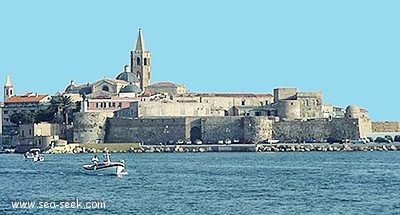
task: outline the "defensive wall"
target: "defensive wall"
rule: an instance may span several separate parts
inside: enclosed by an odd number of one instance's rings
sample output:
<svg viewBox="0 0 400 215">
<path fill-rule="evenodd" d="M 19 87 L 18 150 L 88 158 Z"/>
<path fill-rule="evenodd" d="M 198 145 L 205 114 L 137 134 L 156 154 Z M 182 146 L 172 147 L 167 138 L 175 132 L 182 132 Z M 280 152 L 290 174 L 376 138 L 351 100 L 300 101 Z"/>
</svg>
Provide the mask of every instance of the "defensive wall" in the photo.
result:
<svg viewBox="0 0 400 215">
<path fill-rule="evenodd" d="M 108 118 L 106 125 L 106 134 L 105 142 L 141 142 L 145 144 L 153 144 L 161 142 L 166 143 L 171 141 L 176 142 L 180 140 L 188 141 L 189 140 L 193 142 L 199 139 L 206 143 L 215 143 L 221 140 L 231 139 L 231 141 L 236 140 L 243 142 L 249 141 L 250 142 L 260 141 L 271 137 L 271 121 L 266 117 L 236 117 L 233 116 L 229 117 L 173 117 L 151 118 L 139 118 L 135 119 L 129 118 Z"/>
<path fill-rule="evenodd" d="M 366 133 L 371 131 L 371 121 L 366 118 L 353 119 L 343 118 L 335 118 L 331 120 L 323 119 L 318 119 L 306 121 L 288 121 L 284 122 L 274 123 L 272 127 L 272 135 L 274 139 L 292 139 L 313 138 L 319 140 L 329 137 L 354 138 L 365 137 Z"/>
<path fill-rule="evenodd" d="M 386 121 L 384 122 L 372 122 L 372 131 L 375 132 L 400 132 L 400 122 L 390 122 Z"/>
<path fill-rule="evenodd" d="M 114 143 L 128 142 L 126 143 L 138 142 L 146 144 L 153 144 L 173 142 L 180 140 L 193 142 L 199 139 L 206 143 L 215 143 L 229 139 L 233 142 L 234 140 L 238 140 L 243 143 L 259 142 L 268 139 L 293 139 L 308 138 L 323 139 L 331 136 L 336 137 L 351 138 L 366 137 L 366 133 L 371 133 L 371 122 L 368 118 L 350 119 L 346 118 L 334 119 L 330 120 L 324 119 L 317 119 L 305 121 L 294 120 L 292 121 L 275 122 L 267 117 L 237 116 L 183 117 L 162 117 L 132 118 L 112 117 L 112 113 L 79 113 L 75 116 L 74 133 L 74 142 L 85 143 L 99 143 L 103 142 Z"/>
</svg>

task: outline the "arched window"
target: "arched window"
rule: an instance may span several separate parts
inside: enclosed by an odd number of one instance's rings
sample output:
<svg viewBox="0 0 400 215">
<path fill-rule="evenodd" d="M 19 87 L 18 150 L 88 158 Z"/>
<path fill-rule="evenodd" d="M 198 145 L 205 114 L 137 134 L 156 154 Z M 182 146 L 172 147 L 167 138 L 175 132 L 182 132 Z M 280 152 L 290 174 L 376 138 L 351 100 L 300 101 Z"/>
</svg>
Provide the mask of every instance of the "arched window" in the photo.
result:
<svg viewBox="0 0 400 215">
<path fill-rule="evenodd" d="M 102 87 L 103 92 L 104 91 L 108 91 L 107 92 L 109 91 L 109 87 L 105 85 Z"/>
<path fill-rule="evenodd" d="M 137 65 L 141 65 L 141 60 L 138 56 L 136 60 L 137 64 Z"/>
<path fill-rule="evenodd" d="M 146 67 L 147 64 L 147 60 L 149 59 L 145 58 L 144 59 L 144 64 Z"/>
</svg>

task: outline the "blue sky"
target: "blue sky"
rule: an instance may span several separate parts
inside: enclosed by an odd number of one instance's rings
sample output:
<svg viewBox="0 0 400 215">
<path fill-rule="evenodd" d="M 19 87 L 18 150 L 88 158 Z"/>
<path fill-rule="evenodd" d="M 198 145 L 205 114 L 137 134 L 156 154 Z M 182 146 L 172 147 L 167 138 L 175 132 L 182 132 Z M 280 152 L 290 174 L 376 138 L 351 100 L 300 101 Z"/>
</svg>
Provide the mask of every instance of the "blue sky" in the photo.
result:
<svg viewBox="0 0 400 215">
<path fill-rule="evenodd" d="M 122 70 L 122 66 L 129 63 L 129 51 L 134 48 L 138 27 L 142 28 L 147 49 L 152 52 L 152 82 L 169 81 L 186 85 L 191 92 L 241 92 L 270 93 L 277 87 L 296 87 L 301 91 L 322 91 L 324 102 L 343 107 L 353 104 L 368 109 L 371 119 L 375 121 L 400 121 L 398 92 L 400 63 L 399 1 L 340 0 L 336 1 L 305 0 L 301 1 L 235 1 L 213 1 L 209 0 L 195 1 L 109 1 L 95 0 L 79 1 L 75 0 L 63 1 L 28 1 L 15 0 L 0 2 L 0 58 L 0 81 L 4 84 L 6 75 L 10 73 L 17 95 L 27 91 L 49 94 L 64 90 L 70 80 L 80 83 L 93 82 L 105 77 L 113 78 Z"/>
</svg>

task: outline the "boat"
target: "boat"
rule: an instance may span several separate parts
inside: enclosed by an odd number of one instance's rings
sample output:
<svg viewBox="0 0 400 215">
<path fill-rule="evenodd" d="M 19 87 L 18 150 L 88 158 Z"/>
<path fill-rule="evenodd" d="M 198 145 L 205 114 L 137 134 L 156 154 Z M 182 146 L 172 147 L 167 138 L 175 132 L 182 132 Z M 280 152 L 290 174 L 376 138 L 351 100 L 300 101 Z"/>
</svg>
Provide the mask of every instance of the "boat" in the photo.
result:
<svg viewBox="0 0 400 215">
<path fill-rule="evenodd" d="M 83 169 L 87 172 L 92 173 L 111 174 L 115 174 L 117 175 L 121 174 L 125 174 L 125 162 L 126 161 L 122 160 L 118 162 L 110 160 L 110 155 L 107 151 L 105 154 L 105 160 L 102 162 L 98 162 L 97 156 L 95 154 L 95 156 L 92 160 L 93 164 L 87 164 L 83 165 Z"/>
<path fill-rule="evenodd" d="M 0 147 L 0 154 L 6 154 L 15 153 L 15 149 L 13 148 L 6 148 Z"/>
<path fill-rule="evenodd" d="M 35 162 L 40 162 L 44 161 L 44 157 L 40 155 L 40 149 L 38 148 L 33 148 L 31 149 L 24 154 L 24 158 L 27 159 L 31 160 Z"/>
</svg>

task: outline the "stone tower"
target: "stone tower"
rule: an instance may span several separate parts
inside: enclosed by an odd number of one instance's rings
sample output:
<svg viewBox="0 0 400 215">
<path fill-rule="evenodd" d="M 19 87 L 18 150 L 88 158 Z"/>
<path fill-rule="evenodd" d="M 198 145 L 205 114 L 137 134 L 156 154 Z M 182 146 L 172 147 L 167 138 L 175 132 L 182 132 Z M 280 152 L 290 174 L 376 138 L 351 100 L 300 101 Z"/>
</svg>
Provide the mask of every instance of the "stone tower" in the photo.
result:
<svg viewBox="0 0 400 215">
<path fill-rule="evenodd" d="M 4 87 L 4 101 L 5 101 L 9 98 L 13 96 L 14 96 L 14 86 L 11 82 L 11 78 L 10 75 L 7 75 L 6 77 L 6 81 Z"/>
<path fill-rule="evenodd" d="M 131 51 L 131 71 L 138 77 L 140 85 L 140 87 L 144 92 L 146 89 L 146 87 L 150 85 L 151 63 L 151 55 L 149 51 L 145 49 L 145 46 L 141 30 L 139 27 L 138 37 L 136 42 L 135 49 Z"/>
</svg>

